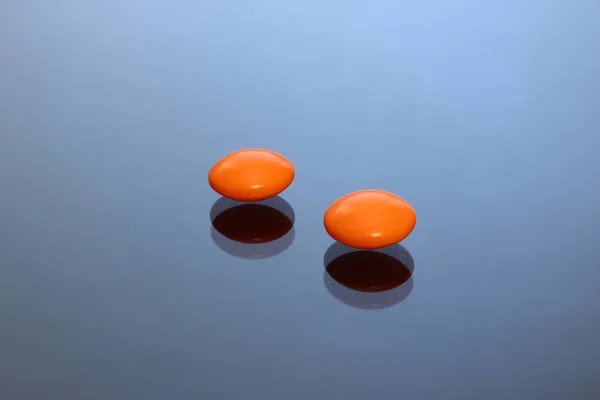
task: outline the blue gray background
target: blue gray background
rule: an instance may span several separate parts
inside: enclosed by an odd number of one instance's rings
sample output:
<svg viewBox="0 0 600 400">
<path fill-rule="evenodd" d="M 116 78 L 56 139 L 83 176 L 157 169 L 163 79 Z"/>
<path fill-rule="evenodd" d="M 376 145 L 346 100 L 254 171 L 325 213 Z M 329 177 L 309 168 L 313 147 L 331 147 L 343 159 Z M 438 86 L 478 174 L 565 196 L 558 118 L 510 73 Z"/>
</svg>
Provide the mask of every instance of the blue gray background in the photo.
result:
<svg viewBox="0 0 600 400">
<path fill-rule="evenodd" d="M 2 400 L 69 399 L 461 399 L 600 399 L 600 245 L 600 160 L 600 2 L 589 0 L 324 1 L 4 0 L 0 6 L 0 391 Z M 417 229 L 402 243 L 414 260 L 413 289 L 403 301 L 385 309 L 368 310 L 348 305 L 332 295 L 324 281 L 323 255 L 332 243 L 321 225 L 326 206 L 345 193 L 365 188 L 389 189 L 410 201 L 418 213 Z M 288 249 L 270 258 L 251 260 L 225 253 L 211 238 L 210 209 L 219 197 L 207 186 L 207 170 L 223 155 L 243 147 L 264 147 L 283 153 L 296 165 L 297 179 L 282 196 L 295 210 L 294 236 Z"/>
</svg>

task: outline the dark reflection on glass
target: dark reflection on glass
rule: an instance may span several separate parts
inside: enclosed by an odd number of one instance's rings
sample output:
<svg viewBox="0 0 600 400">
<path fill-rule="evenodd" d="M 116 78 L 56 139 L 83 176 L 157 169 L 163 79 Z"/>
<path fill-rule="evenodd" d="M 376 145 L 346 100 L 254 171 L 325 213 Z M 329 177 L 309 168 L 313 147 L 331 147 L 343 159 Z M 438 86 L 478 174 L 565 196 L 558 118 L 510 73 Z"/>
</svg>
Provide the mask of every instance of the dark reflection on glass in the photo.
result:
<svg viewBox="0 0 600 400">
<path fill-rule="evenodd" d="M 408 251 L 399 244 L 375 251 L 364 251 L 348 247 L 340 243 L 336 242 L 328 248 L 324 256 L 324 283 L 329 292 L 339 300 L 353 307 L 364 309 L 381 309 L 390 307 L 403 301 L 412 292 L 413 282 L 414 260 Z"/>
<path fill-rule="evenodd" d="M 289 247 L 293 241 L 295 235 L 294 230 L 295 213 L 290 204 L 280 197 L 276 197 L 259 202 L 247 203 L 235 201 L 222 197 L 214 203 L 210 212 L 211 226 L 211 236 L 216 245 L 224 251 L 237 257 L 249 259 L 259 259 L 271 257 L 281 253 Z"/>
</svg>

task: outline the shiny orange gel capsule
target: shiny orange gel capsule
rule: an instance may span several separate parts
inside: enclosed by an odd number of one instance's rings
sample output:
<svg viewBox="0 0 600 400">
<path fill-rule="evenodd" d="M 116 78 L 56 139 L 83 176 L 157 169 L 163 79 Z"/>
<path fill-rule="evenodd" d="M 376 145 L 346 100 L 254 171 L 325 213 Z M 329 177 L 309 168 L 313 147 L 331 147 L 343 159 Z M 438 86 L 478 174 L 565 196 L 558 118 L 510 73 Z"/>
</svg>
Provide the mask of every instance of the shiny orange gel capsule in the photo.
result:
<svg viewBox="0 0 600 400">
<path fill-rule="evenodd" d="M 403 240 L 412 232 L 416 224 L 416 214 L 412 206 L 405 200 L 389 192 L 377 190 L 362 190 L 345 195 L 334 202 L 326 211 L 324 217 L 325 229 L 332 238 L 341 243 L 354 248 L 369 250 L 387 247 Z"/>
<path fill-rule="evenodd" d="M 283 191 L 292 183 L 295 173 L 292 163 L 282 155 L 266 149 L 244 149 L 232 153 L 219 160 L 210 170 L 208 176 L 209 185 L 219 194 L 233 200 L 247 202 L 261 201 L 275 196 Z"/>
</svg>

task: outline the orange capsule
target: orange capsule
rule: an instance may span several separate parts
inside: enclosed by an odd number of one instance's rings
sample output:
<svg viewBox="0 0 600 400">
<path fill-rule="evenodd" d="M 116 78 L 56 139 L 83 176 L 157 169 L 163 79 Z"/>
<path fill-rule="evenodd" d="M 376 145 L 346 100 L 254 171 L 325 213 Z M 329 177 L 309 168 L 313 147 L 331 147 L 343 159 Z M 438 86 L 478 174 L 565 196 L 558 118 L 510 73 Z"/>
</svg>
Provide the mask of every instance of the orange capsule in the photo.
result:
<svg viewBox="0 0 600 400">
<path fill-rule="evenodd" d="M 293 165 L 290 161 L 278 153 L 264 149 L 244 149 L 232 153 L 219 160 L 210 170 L 208 176 L 209 185 L 218 193 L 227 198 L 239 201 L 252 202 L 264 200 L 275 196 L 283 191 L 292 183 L 295 174 Z"/>
<path fill-rule="evenodd" d="M 351 247 L 368 250 L 386 247 L 399 242 L 407 237 L 415 227 L 416 221 L 415 211 L 407 201 L 389 192 L 377 190 L 361 190 L 344 196 L 334 202 L 326 211 L 324 217 L 325 229 L 332 238 L 341 243 Z"/>
</svg>

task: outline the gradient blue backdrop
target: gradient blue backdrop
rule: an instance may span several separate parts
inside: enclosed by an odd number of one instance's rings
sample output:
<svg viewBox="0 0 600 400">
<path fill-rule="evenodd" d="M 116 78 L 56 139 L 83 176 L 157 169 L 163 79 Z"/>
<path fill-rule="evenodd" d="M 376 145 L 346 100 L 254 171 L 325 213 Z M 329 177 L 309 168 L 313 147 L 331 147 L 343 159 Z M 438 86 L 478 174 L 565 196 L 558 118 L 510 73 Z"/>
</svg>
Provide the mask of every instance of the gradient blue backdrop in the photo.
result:
<svg viewBox="0 0 600 400">
<path fill-rule="evenodd" d="M 600 399 L 600 243 L 600 159 L 600 2 L 589 0 L 324 1 L 4 0 L 0 6 L 0 391 L 2 400 L 93 399 L 457 399 Z M 403 244 L 414 259 L 413 289 L 403 301 L 386 309 L 364 310 L 337 300 L 324 283 L 323 255 L 332 243 L 322 226 L 323 211 L 338 196 L 364 187 L 393 191 L 413 203 L 418 215 L 417 228 Z M 218 197 L 207 185 L 207 171 L 219 157 L 243 147 L 266 147 L 284 154 L 296 165 L 297 179 L 282 196 L 295 212 L 294 240 L 286 251 L 267 259 L 249 260 L 226 253 L 211 240 L 210 209 Z"/>
</svg>

